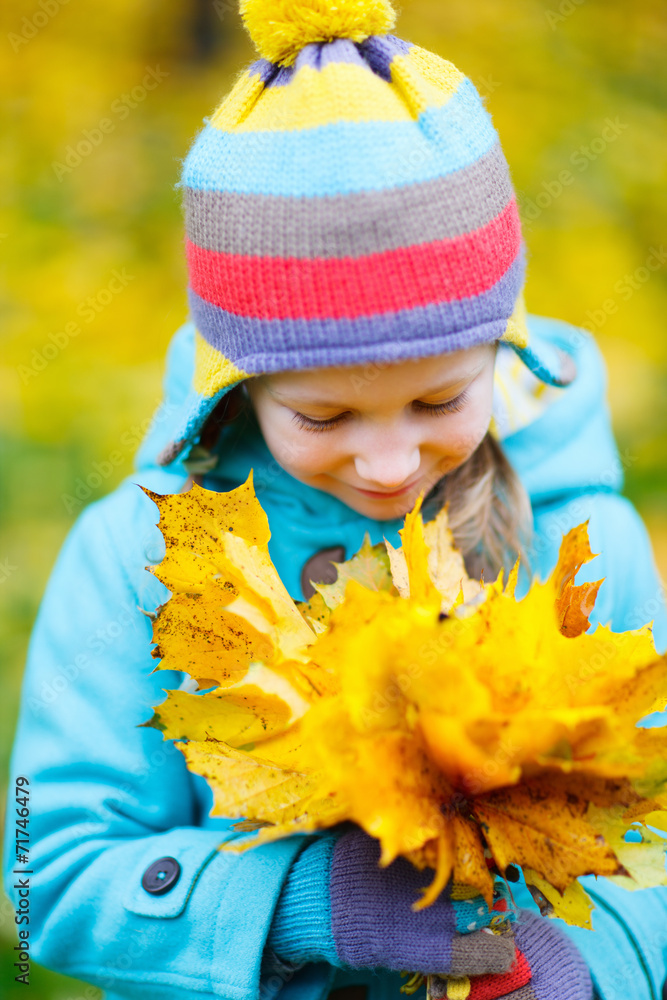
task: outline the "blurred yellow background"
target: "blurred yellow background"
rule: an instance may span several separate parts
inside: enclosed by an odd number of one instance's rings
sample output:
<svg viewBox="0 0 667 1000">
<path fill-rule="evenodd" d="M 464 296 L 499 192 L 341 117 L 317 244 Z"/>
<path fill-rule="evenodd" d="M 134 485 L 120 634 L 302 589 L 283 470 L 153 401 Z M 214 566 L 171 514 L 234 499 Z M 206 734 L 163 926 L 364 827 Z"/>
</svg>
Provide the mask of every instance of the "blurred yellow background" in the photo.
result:
<svg viewBox="0 0 667 1000">
<path fill-rule="evenodd" d="M 186 318 L 186 276 L 178 180 L 180 164 L 197 132 L 252 53 L 232 0 L 6 0 L 0 11 L 0 86 L 3 121 L 0 161 L 1 358 L 0 363 L 0 556 L 1 635 L 0 761 L 4 788 L 27 640 L 53 559 L 79 509 L 70 502 L 78 480 L 101 468 L 101 484 L 89 497 L 96 500 L 132 471 L 133 449 L 159 400 L 164 352 L 171 336 Z M 398 34 L 444 54 L 469 75 L 485 98 L 501 136 L 520 201 L 529 251 L 528 307 L 594 330 L 608 361 L 612 409 L 630 495 L 649 524 L 663 578 L 667 576 L 667 348 L 666 215 L 667 132 L 664 119 L 667 19 L 658 0 L 404 0 Z M 33 1000 L 95 1000 L 98 991 L 33 966 Z M 12 970 L 13 913 L 7 900 L 0 900 L 0 993 L 8 1000 L 24 996 Z M 113 451 L 123 459 L 108 471 Z"/>
</svg>

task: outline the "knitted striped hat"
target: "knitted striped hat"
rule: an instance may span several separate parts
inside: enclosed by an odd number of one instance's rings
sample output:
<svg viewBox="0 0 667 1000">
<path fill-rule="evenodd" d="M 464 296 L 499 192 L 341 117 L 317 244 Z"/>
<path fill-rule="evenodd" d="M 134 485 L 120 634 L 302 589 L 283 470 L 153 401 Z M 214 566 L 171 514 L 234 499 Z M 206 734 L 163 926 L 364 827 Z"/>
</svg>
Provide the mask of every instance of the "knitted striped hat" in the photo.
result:
<svg viewBox="0 0 667 1000">
<path fill-rule="evenodd" d="M 253 375 L 289 370 L 428 357 L 498 340 L 508 341 L 541 380 L 562 385 L 559 363 L 530 346 L 522 295 L 525 261 L 517 205 L 506 162 L 490 117 L 472 83 L 450 62 L 390 34 L 396 14 L 387 0 L 240 0 L 243 18 L 261 56 L 242 76 L 199 133 L 185 161 L 182 179 L 186 219 L 190 312 L 196 328 L 195 371 L 189 408 L 175 443 L 159 460 L 166 465 L 196 438 L 219 400 L 235 385 Z"/>
</svg>

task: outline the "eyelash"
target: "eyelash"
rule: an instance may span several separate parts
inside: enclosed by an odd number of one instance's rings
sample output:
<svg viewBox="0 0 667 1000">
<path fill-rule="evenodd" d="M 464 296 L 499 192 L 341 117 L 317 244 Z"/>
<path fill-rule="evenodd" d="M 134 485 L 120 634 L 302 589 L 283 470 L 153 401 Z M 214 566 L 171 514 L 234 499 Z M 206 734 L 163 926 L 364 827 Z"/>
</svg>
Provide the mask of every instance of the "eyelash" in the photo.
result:
<svg viewBox="0 0 667 1000">
<path fill-rule="evenodd" d="M 431 416 L 439 416 L 459 412 L 464 408 L 468 400 L 468 394 L 466 390 L 458 396 L 444 403 L 434 405 L 416 402 L 414 405 L 420 410 Z M 336 417 L 320 421 L 315 420 L 295 411 L 293 419 L 301 428 L 315 432 L 322 432 L 336 427 L 346 419 L 346 414 L 342 414 Z"/>
</svg>

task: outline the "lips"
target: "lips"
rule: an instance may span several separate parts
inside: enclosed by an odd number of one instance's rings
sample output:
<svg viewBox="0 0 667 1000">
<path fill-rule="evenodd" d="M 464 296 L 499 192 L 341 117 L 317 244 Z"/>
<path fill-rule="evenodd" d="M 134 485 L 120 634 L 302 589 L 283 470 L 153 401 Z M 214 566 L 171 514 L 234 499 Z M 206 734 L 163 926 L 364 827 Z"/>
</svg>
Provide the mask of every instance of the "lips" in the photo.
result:
<svg viewBox="0 0 667 1000">
<path fill-rule="evenodd" d="M 416 487 L 419 481 L 417 481 L 399 489 L 399 490 L 388 492 L 370 491 L 355 487 L 358 492 L 367 497 L 373 499 L 388 499 L 402 496 L 408 493 Z"/>
</svg>

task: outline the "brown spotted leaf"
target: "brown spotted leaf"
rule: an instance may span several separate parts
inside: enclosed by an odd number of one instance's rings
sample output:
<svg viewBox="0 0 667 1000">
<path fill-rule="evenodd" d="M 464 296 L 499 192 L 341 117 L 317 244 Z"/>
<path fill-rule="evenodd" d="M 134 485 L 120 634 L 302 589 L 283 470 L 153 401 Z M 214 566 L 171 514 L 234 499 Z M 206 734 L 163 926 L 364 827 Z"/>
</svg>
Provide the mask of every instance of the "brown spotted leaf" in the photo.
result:
<svg viewBox="0 0 667 1000">
<path fill-rule="evenodd" d="M 586 803 L 573 796 L 555 793 L 548 785 L 544 788 L 538 780 L 499 790 L 477 798 L 471 807 L 498 866 L 503 872 L 510 863 L 533 869 L 561 893 L 578 877 L 590 873 L 613 875 L 623 870 L 610 845 L 585 818 Z"/>
</svg>

